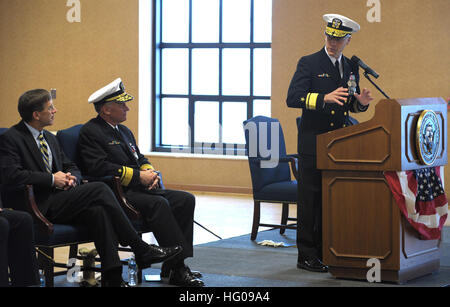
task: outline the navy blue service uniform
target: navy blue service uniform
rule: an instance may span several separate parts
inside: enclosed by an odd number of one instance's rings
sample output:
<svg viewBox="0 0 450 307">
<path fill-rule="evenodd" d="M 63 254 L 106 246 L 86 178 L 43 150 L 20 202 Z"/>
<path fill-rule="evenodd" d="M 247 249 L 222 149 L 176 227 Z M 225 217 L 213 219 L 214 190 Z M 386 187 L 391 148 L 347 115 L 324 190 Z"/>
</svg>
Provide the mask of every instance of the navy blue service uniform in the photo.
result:
<svg viewBox="0 0 450 307">
<path fill-rule="evenodd" d="M 316 155 L 316 135 L 351 125 L 349 120 L 350 112 L 362 112 L 367 110 L 368 106 L 361 105 L 355 97 L 351 96 L 343 106 L 336 104 L 328 104 L 324 103 L 324 96 L 340 87 L 348 88 L 347 83 L 351 74 L 355 75 L 355 79 L 357 86 L 356 91 L 360 94 L 358 66 L 346 57 L 342 56 L 343 78 L 339 76 L 337 71 L 323 48 L 318 52 L 301 58 L 298 63 L 296 71 L 291 81 L 288 92 L 287 101 L 288 107 L 297 108 L 302 108 L 302 118 L 299 133 L 298 154 Z"/>
<path fill-rule="evenodd" d="M 356 85 L 356 92 L 360 94 L 358 66 L 343 55 L 340 58 L 341 72 L 334 66 L 324 47 L 318 52 L 301 58 L 290 84 L 286 101 L 289 108 L 302 108 L 302 117 L 298 132 L 299 174 L 299 183 L 298 187 L 299 205 L 297 212 L 298 223 L 297 234 L 297 243 L 299 254 L 298 267 L 323 272 L 327 270 L 326 266 L 316 263 L 307 263 L 309 258 L 322 260 L 322 180 L 321 171 L 317 169 L 316 160 L 316 135 L 351 125 L 349 118 L 351 112 L 363 112 L 368 109 L 368 105 L 364 106 L 353 96 L 349 96 L 342 106 L 336 103 L 325 103 L 325 96 L 340 87 L 348 88 L 347 83 L 352 75 Z M 341 39 L 360 29 L 358 25 L 356 30 L 343 26 L 341 19 L 348 20 L 340 15 L 333 15 L 324 34 L 335 39 Z M 329 15 L 325 15 L 323 19 L 327 20 Z"/>
</svg>

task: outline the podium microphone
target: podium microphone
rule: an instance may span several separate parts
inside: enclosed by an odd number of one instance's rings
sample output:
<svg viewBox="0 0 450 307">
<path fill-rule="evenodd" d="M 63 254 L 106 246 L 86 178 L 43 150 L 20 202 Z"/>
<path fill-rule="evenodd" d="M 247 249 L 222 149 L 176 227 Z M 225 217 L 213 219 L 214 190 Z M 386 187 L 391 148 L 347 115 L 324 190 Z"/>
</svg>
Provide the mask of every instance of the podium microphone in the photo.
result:
<svg viewBox="0 0 450 307">
<path fill-rule="evenodd" d="M 352 61 L 358 65 L 367 73 L 371 75 L 376 78 L 380 77 L 379 76 L 376 72 L 367 65 L 360 59 L 357 56 L 353 55 L 351 59 Z"/>
</svg>

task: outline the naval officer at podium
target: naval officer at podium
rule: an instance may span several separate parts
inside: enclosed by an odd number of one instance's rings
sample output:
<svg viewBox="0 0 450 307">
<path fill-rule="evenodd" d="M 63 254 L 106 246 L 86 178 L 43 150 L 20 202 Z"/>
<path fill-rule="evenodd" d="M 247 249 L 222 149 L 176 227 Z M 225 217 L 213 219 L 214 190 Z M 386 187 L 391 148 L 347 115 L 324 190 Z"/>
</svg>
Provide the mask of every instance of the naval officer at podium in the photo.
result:
<svg viewBox="0 0 450 307">
<path fill-rule="evenodd" d="M 326 21 L 325 36 L 325 47 L 313 54 L 302 57 L 299 61 L 288 90 L 287 99 L 287 107 L 302 108 L 302 117 L 298 132 L 299 176 L 298 194 L 299 198 L 297 214 L 298 222 L 297 235 L 298 257 L 297 267 L 311 271 L 320 272 L 328 272 L 328 267 L 322 263 L 322 202 L 321 171 L 316 168 L 316 135 L 351 125 L 348 112 L 363 112 L 367 110 L 372 97 L 370 91 L 366 89 L 360 91 L 358 65 L 342 54 L 345 47 L 350 43 L 353 33 L 359 31 L 360 27 L 358 23 L 344 16 L 336 14 L 327 14 L 322 17 Z"/>
</svg>

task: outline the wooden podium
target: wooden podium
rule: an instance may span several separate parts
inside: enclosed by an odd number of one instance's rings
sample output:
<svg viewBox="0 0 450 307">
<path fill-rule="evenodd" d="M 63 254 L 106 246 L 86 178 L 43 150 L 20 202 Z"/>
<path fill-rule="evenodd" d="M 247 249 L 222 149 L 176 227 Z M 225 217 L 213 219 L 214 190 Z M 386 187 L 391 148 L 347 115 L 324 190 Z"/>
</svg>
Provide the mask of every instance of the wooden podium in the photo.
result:
<svg viewBox="0 0 450 307">
<path fill-rule="evenodd" d="M 432 110 L 436 113 L 440 130 L 440 141 L 435 162 L 430 166 L 447 165 L 447 104 L 442 98 L 418 98 L 399 100 L 382 100 L 376 105 L 375 116 L 367 122 L 322 134 L 317 137 L 317 167 L 322 170 L 323 220 L 323 261 L 329 268 L 329 272 L 337 278 L 366 279 L 367 273 L 373 267 L 366 264 L 370 258 L 377 258 L 381 265 L 381 280 L 402 283 L 414 278 L 428 274 L 438 270 L 440 265 L 440 240 L 421 240 L 416 232 L 403 217 L 384 177 L 383 171 L 395 171 L 419 169 L 429 166 L 420 162 L 416 148 L 416 131 L 419 118 L 423 110 Z"/>
</svg>

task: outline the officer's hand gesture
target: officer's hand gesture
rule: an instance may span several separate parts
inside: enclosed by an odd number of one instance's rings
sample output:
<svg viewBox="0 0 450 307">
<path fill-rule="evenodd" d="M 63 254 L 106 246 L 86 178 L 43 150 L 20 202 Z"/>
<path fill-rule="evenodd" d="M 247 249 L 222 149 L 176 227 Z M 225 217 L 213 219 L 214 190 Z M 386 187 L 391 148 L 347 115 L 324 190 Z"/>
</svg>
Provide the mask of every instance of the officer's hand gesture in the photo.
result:
<svg viewBox="0 0 450 307">
<path fill-rule="evenodd" d="M 340 87 L 338 88 L 332 92 L 325 95 L 324 98 L 324 102 L 327 103 L 334 103 L 338 104 L 342 106 L 346 101 L 348 96 L 348 89 L 346 88 Z"/>
<path fill-rule="evenodd" d="M 369 104 L 374 98 L 371 96 L 371 92 L 368 89 L 364 88 L 361 93 L 361 94 L 356 93 L 354 94 L 355 96 L 361 104 L 365 106 Z"/>
</svg>

